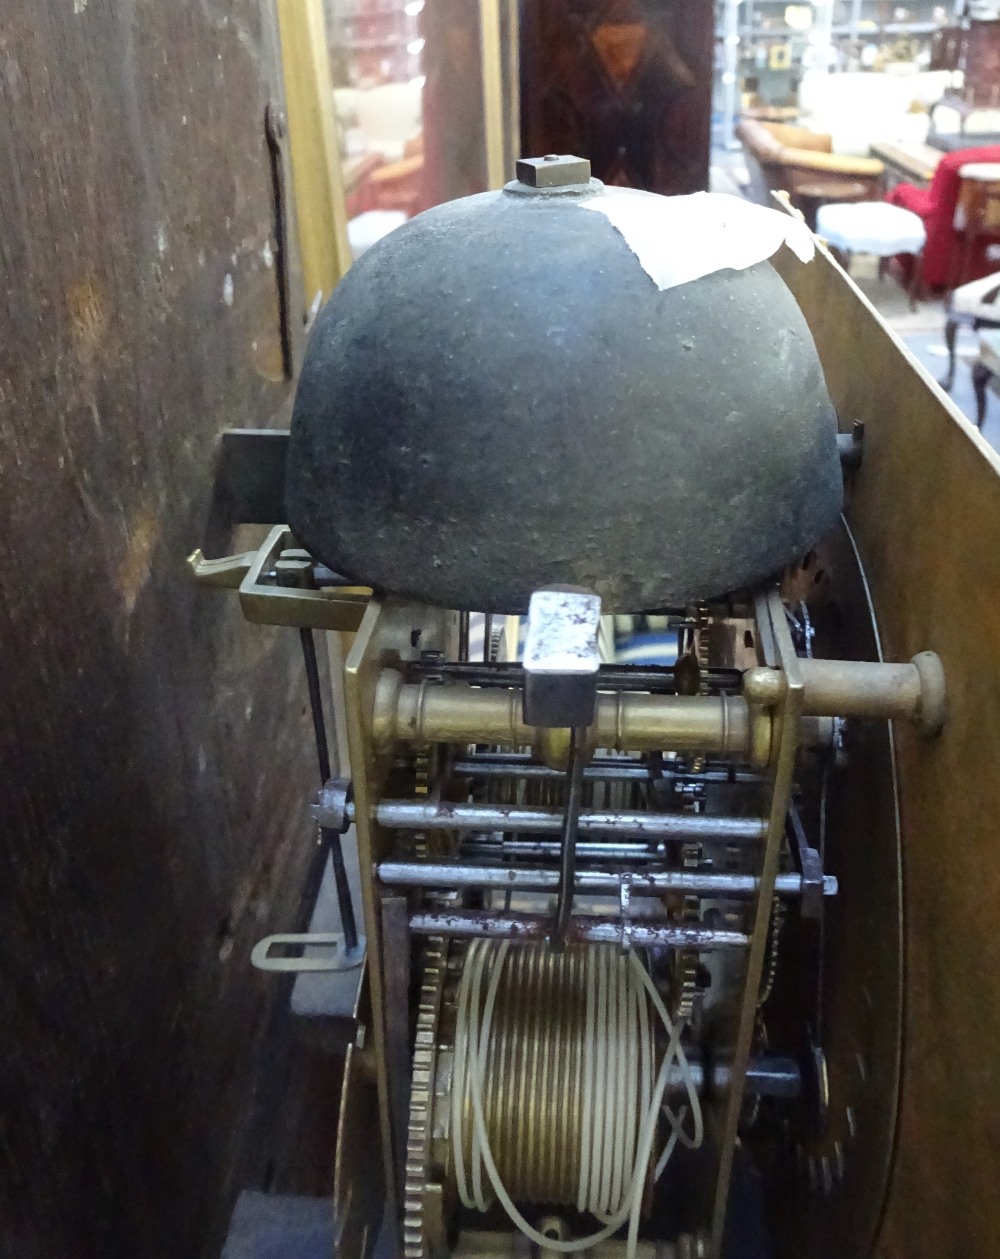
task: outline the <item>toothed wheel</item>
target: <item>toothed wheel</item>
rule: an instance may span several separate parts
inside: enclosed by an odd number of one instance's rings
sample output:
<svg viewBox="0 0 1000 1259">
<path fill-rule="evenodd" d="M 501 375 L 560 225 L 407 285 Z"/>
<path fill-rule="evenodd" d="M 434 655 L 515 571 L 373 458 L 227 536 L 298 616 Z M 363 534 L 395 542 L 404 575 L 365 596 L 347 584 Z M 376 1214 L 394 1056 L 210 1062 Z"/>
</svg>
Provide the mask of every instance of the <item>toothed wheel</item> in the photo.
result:
<svg viewBox="0 0 1000 1259">
<path fill-rule="evenodd" d="M 673 1017 L 678 1020 L 688 1020 L 692 1017 L 699 991 L 697 982 L 699 963 L 698 952 L 690 950 L 678 950 L 675 955 L 672 989 Z M 682 863 L 685 870 L 697 871 L 704 855 L 701 844 L 684 844 L 682 851 Z M 700 903 L 697 897 L 685 898 L 683 917 L 685 922 L 696 923 L 700 917 Z"/>
<path fill-rule="evenodd" d="M 443 938 L 434 937 L 429 940 L 424 955 L 424 968 L 418 1008 L 413 1056 L 405 1171 L 403 1225 L 403 1259 L 429 1259 L 432 1253 L 431 1238 L 444 1236 L 440 1197 L 428 1192 L 438 1026 L 446 971 L 446 945 Z"/>
<path fill-rule="evenodd" d="M 691 951 L 683 950 L 678 952 L 674 965 L 672 1015 L 675 1020 L 689 1020 L 693 1015 L 698 992 L 698 954 Z"/>
</svg>

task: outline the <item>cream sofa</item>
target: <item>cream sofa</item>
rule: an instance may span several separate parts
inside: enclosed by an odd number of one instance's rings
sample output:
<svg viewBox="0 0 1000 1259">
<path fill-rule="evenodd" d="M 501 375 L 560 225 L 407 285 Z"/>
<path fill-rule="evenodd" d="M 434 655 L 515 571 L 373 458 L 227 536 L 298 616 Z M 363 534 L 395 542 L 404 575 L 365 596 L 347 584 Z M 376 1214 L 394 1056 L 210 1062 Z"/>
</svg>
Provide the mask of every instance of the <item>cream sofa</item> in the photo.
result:
<svg viewBox="0 0 1000 1259">
<path fill-rule="evenodd" d="M 826 73 L 820 70 L 809 70 L 804 73 L 799 92 L 800 123 L 809 129 L 832 136 L 833 153 L 860 156 L 868 153 L 871 143 L 879 140 L 923 144 L 929 131 L 929 108 L 939 100 L 953 79 L 949 72 L 908 72 L 902 68 L 898 71 Z"/>
</svg>

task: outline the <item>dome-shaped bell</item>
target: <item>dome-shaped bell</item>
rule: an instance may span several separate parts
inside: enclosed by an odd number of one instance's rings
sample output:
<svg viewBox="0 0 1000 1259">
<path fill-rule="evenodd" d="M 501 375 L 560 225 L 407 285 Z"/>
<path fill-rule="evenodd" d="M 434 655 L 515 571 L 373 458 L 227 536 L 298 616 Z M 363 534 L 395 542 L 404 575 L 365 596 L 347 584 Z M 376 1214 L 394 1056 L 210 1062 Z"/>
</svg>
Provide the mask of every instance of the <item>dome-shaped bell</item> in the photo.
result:
<svg viewBox="0 0 1000 1259">
<path fill-rule="evenodd" d="M 412 219 L 366 252 L 338 286 L 316 323 L 296 396 L 287 473 L 287 518 L 298 539 L 326 564 L 358 582 L 444 606 L 498 612 L 522 611 L 534 589 L 560 583 L 589 587 L 602 596 L 604 611 L 637 611 L 689 603 L 763 579 L 807 550 L 835 522 L 842 494 L 835 419 L 811 335 L 792 295 L 767 260 L 670 285 L 615 222 L 613 198 L 628 196 L 667 272 L 683 272 L 699 251 L 713 256 L 712 226 L 690 232 L 679 199 L 607 189 L 594 180 L 561 185 L 534 189 L 524 183 L 440 205 Z"/>
</svg>

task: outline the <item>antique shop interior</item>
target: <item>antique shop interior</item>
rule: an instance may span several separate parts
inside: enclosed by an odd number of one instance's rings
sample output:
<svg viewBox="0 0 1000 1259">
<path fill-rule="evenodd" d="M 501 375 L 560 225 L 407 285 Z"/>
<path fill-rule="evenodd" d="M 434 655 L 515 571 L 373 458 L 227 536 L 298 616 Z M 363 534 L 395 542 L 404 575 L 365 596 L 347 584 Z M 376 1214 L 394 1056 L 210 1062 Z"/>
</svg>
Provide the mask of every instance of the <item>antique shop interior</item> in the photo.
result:
<svg viewBox="0 0 1000 1259">
<path fill-rule="evenodd" d="M 1000 1253 L 999 865 L 991 855 L 1000 793 L 1000 290 L 1000 9 L 996 0 L 230 0 L 0 0 L 0 255 L 6 311 L 0 358 L 8 577 L 0 588 L 0 656 L 6 664 L 0 803 L 0 1257 L 40 1259 L 995 1259 Z"/>
</svg>

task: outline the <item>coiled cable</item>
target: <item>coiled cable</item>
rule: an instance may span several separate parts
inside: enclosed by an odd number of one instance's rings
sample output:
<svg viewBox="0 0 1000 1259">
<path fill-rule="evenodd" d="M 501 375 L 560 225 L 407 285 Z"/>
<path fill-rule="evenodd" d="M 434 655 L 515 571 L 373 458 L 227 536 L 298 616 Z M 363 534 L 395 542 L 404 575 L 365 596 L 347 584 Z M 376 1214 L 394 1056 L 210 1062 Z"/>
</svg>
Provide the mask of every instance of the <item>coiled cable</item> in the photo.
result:
<svg viewBox="0 0 1000 1259">
<path fill-rule="evenodd" d="M 543 1236 L 521 1215 L 500 1176 L 491 1146 L 484 1101 L 490 1071 L 496 1071 L 508 1048 L 503 1033 L 497 1034 L 495 1015 L 498 993 L 511 950 L 509 941 L 473 941 L 467 952 L 458 992 L 451 1104 L 451 1129 L 457 1190 L 464 1205 L 484 1212 L 491 1204 L 483 1174 L 512 1222 L 531 1240 L 552 1250 L 569 1253 L 600 1243 L 629 1221 L 628 1256 L 634 1255 L 643 1193 L 660 1110 L 674 1060 L 679 1065 L 688 1102 L 679 1114 L 662 1108 L 672 1130 L 654 1172 L 659 1178 L 678 1142 L 693 1148 L 701 1144 L 704 1132 L 700 1102 L 680 1039 L 684 1023 L 673 1023 L 645 967 L 632 950 L 626 957 L 612 945 L 588 945 L 583 960 L 584 1026 L 574 1031 L 570 1064 L 563 1076 L 567 1096 L 554 1098 L 556 1108 L 579 1104 L 578 1151 L 567 1151 L 567 1157 L 576 1156 L 578 1172 L 575 1206 L 604 1221 L 604 1228 L 586 1237 L 562 1241 Z M 669 1043 L 654 1082 L 649 1002 L 660 1017 Z M 687 1110 L 692 1114 L 693 1133 L 683 1129 Z M 545 945 L 514 945 L 514 951 L 540 949 Z M 491 1094 L 489 1110 L 493 1121 L 496 1104 Z M 471 1133 L 465 1130 L 466 1116 L 471 1115 Z"/>
</svg>

